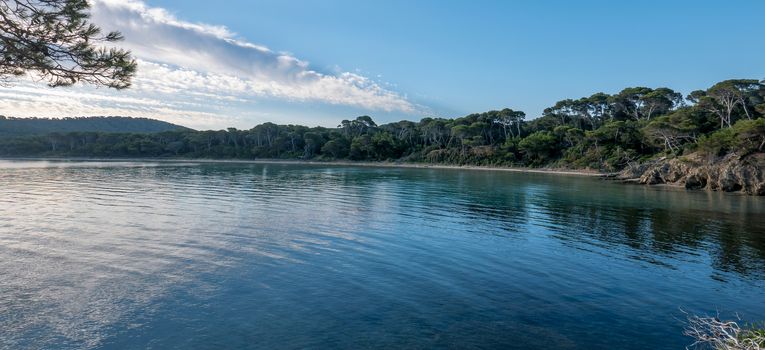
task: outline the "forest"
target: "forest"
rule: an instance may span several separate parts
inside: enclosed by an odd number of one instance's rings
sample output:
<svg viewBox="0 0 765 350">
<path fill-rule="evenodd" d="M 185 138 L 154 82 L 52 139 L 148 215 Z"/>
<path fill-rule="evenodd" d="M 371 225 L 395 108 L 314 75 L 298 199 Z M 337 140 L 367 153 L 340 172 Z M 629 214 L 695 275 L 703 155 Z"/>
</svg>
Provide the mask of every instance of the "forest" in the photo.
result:
<svg viewBox="0 0 765 350">
<path fill-rule="evenodd" d="M 150 133 L 175 130 L 189 130 L 184 127 L 163 121 L 145 118 L 139 118 L 112 116 L 108 117 L 103 116 L 97 117 L 71 117 L 58 119 L 44 118 L 20 118 L 8 117 L 0 115 L 0 137 L 19 136 L 38 134 L 47 134 L 53 132 L 69 132 L 80 131 L 103 132 L 140 133 Z"/>
<path fill-rule="evenodd" d="M 0 155 L 16 157 L 174 157 L 187 158 L 336 160 L 418 162 L 463 165 L 549 167 L 616 171 L 629 164 L 657 157 L 669 157 L 698 152 L 710 157 L 717 157 L 733 152 L 743 155 L 765 151 L 765 81 L 753 79 L 736 79 L 719 82 L 705 90 L 694 91 L 686 96 L 669 88 L 628 87 L 615 94 L 597 93 L 586 97 L 562 100 L 545 109 L 542 116 L 528 121 L 524 112 L 507 108 L 469 115 L 455 119 L 424 118 L 418 122 L 402 121 L 379 125 L 369 116 L 361 116 L 351 120 L 342 120 L 336 128 L 264 123 L 247 130 L 236 129 L 201 131 L 179 129 L 151 133 L 115 132 L 64 132 L 1 138 Z"/>
</svg>

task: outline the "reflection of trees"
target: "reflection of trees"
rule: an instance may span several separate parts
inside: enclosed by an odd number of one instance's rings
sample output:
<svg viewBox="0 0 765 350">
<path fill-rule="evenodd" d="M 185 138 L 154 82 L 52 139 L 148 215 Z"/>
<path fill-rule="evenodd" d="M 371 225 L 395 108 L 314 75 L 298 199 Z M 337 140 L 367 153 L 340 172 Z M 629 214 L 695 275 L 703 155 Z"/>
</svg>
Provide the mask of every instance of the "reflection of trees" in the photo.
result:
<svg viewBox="0 0 765 350">
<path fill-rule="evenodd" d="M 765 224 L 761 218 L 755 214 L 743 217 L 717 212 L 690 210 L 680 212 L 668 209 L 643 209 L 634 207 L 614 208 L 586 205 L 581 206 L 551 206 L 546 213 L 554 224 L 555 236 L 561 236 L 573 242 L 625 247 L 633 254 L 648 261 L 655 261 L 654 257 L 679 258 L 690 250 L 706 250 L 712 258 L 712 267 L 722 271 L 744 274 L 765 274 L 765 236 L 763 231 Z"/>
<path fill-rule="evenodd" d="M 728 221 L 719 223 L 718 230 L 719 232 L 716 244 L 712 248 L 715 258 L 712 263 L 714 268 L 724 271 L 731 271 L 743 273 L 758 272 L 765 271 L 765 233 L 762 231 L 765 227 L 762 222 L 751 222 Z"/>
<path fill-rule="evenodd" d="M 529 175 L 428 169 L 365 169 L 344 167 L 302 170 L 286 165 L 257 165 L 247 167 L 240 165 L 203 167 L 200 176 L 217 183 L 204 187 L 253 188 L 252 198 L 261 202 L 260 209 L 282 202 L 292 202 L 296 208 L 313 207 L 312 220 L 324 227 L 343 224 L 346 228 L 336 227 L 338 231 L 355 231 L 351 226 L 358 228 L 370 225 L 370 221 L 385 222 L 381 214 L 439 228 L 450 224 L 463 226 L 478 233 L 489 234 L 527 233 L 530 226 L 550 232 L 550 237 L 559 239 L 569 245 L 587 245 L 651 263 L 679 263 L 692 257 L 695 252 L 704 251 L 710 255 L 712 268 L 720 271 L 751 275 L 765 275 L 765 217 L 761 217 L 763 203 L 760 198 L 722 196 L 715 193 L 704 195 L 667 191 L 646 191 L 641 187 L 619 186 L 603 186 L 588 179 L 553 177 L 534 178 Z"/>
<path fill-rule="evenodd" d="M 435 202 L 447 204 L 443 209 L 455 216 L 459 215 L 469 227 L 483 228 L 483 232 L 495 234 L 505 234 L 509 232 L 518 232 L 521 226 L 528 222 L 529 212 L 529 194 L 528 187 L 531 183 L 508 184 L 506 174 L 498 174 L 494 172 L 482 172 L 478 174 L 471 172 L 456 172 L 449 170 L 435 172 L 429 182 L 422 182 L 420 186 L 432 187 L 429 192 L 436 197 L 422 198 L 427 202 L 431 203 Z M 444 192 L 444 188 L 448 188 L 448 192 Z M 508 191 L 508 186 L 514 190 Z"/>
<path fill-rule="evenodd" d="M 594 188 L 576 191 L 570 188 L 593 186 L 591 179 L 579 180 L 570 178 L 539 181 L 519 181 L 503 184 L 499 177 L 487 175 L 465 177 L 458 184 L 458 193 L 452 203 L 459 208 L 453 210 L 472 219 L 502 227 L 511 232 L 518 231 L 519 224 L 529 223 L 550 230 L 552 236 L 570 245 L 584 244 L 614 251 L 622 251 L 627 256 L 653 263 L 665 264 L 664 259 L 685 260 L 695 251 L 706 251 L 712 260 L 711 265 L 716 270 L 747 275 L 765 275 L 765 217 L 757 213 L 762 211 L 762 203 L 756 198 L 724 196 L 716 193 L 708 194 L 708 198 L 683 192 L 661 191 L 646 192 L 642 189 L 612 190 Z"/>
</svg>

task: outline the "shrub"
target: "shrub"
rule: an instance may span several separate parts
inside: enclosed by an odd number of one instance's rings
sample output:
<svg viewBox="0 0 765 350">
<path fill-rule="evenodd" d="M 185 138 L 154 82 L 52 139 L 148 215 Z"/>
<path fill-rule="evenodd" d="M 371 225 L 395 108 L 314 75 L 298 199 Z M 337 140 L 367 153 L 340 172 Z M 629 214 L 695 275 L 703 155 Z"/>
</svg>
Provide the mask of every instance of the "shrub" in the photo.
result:
<svg viewBox="0 0 765 350">
<path fill-rule="evenodd" d="M 698 141 L 699 150 L 709 155 L 718 156 L 723 155 L 733 148 L 735 141 L 735 135 L 732 129 L 723 129 L 711 134 L 702 136 Z"/>
<path fill-rule="evenodd" d="M 518 147 L 532 164 L 537 165 L 541 164 L 554 157 L 557 148 L 558 142 L 557 138 L 551 133 L 547 131 L 538 131 L 526 137 L 519 142 Z"/>
</svg>

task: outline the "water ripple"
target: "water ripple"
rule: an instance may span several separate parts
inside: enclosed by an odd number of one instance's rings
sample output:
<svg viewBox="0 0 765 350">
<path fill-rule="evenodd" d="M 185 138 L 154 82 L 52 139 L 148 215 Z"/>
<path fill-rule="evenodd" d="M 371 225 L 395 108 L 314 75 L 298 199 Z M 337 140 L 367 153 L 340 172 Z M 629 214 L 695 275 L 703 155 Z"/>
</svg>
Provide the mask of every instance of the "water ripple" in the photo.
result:
<svg viewBox="0 0 765 350">
<path fill-rule="evenodd" d="M 606 348 L 621 343 L 623 348 L 658 348 L 668 344 L 685 346 L 676 320 L 678 307 L 700 312 L 723 310 L 746 312 L 745 317 L 765 315 L 765 301 L 757 291 L 765 287 L 765 204 L 760 198 L 665 191 L 606 183 L 590 178 L 430 169 L 390 169 L 272 164 L 208 164 L 148 162 L 0 162 L 0 348 L 63 349 L 122 348 L 293 348 L 316 347 L 350 348 L 515 347 Z"/>
</svg>

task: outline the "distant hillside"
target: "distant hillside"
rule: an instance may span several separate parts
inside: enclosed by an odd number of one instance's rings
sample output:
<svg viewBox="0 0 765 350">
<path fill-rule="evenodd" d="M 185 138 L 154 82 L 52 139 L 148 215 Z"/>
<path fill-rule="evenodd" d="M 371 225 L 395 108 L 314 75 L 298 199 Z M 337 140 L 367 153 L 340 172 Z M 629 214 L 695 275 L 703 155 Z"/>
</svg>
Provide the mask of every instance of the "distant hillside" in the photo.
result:
<svg viewBox="0 0 765 350">
<path fill-rule="evenodd" d="M 189 130 L 189 128 L 158 120 L 143 118 L 121 117 L 85 117 L 54 119 L 44 118 L 17 118 L 0 116 L 0 136 L 16 136 L 45 134 L 53 132 L 65 133 L 70 132 L 108 132 L 131 133 L 152 133 L 177 130 Z"/>
</svg>

